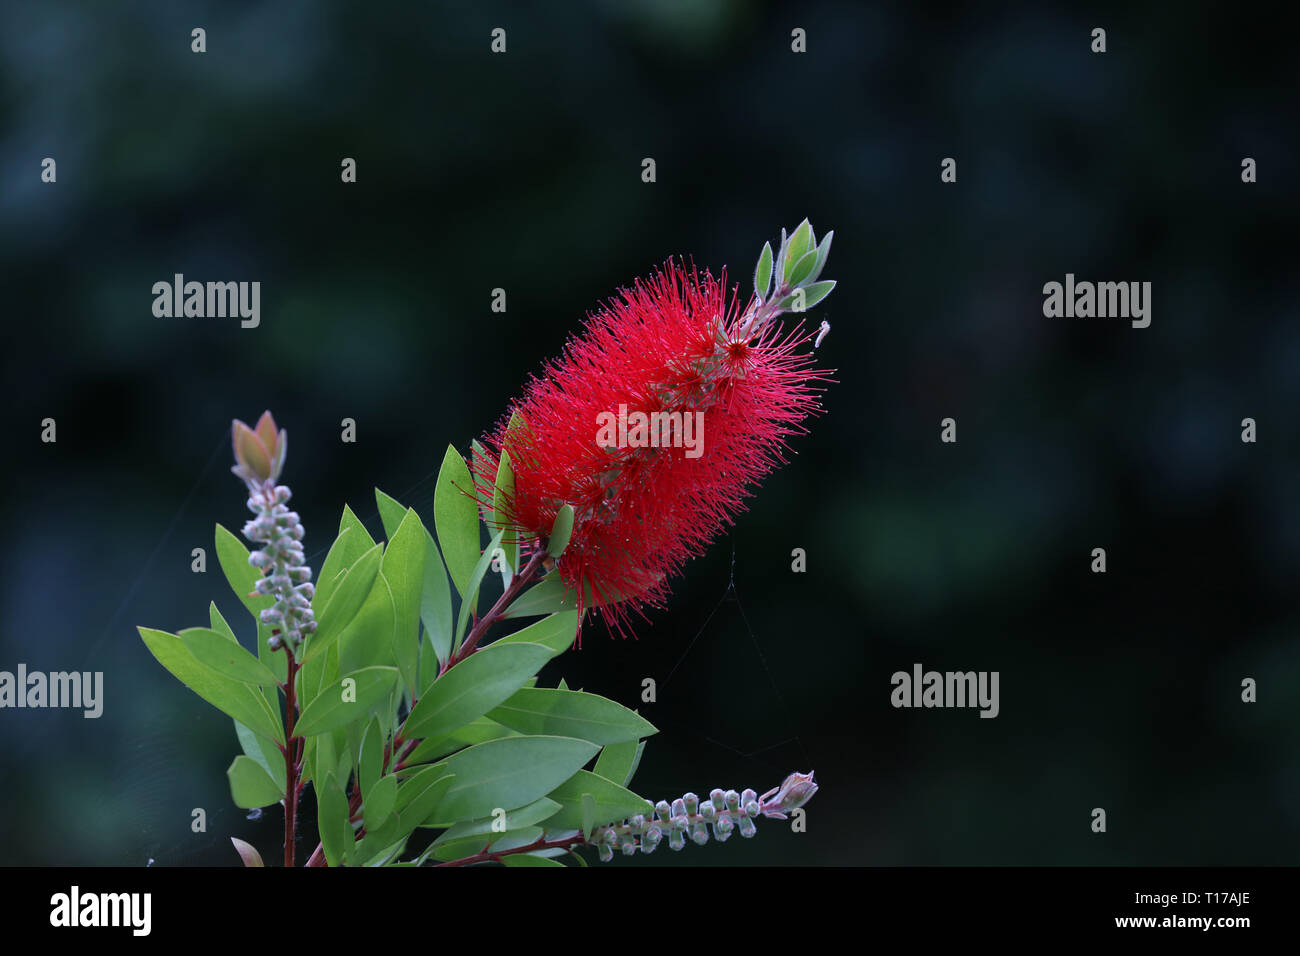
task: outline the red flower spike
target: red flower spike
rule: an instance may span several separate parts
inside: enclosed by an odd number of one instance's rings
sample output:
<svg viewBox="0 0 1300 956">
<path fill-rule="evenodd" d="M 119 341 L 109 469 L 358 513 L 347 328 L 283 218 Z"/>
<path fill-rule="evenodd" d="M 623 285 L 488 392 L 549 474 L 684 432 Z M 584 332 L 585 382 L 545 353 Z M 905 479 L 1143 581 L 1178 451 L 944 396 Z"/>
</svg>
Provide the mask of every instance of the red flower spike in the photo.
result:
<svg viewBox="0 0 1300 956">
<path fill-rule="evenodd" d="M 511 411 L 519 416 L 511 428 L 508 415 L 484 441 L 484 453 L 473 458 L 479 500 L 489 503 L 502 450 L 509 452 L 516 487 L 508 508 L 527 551 L 543 546 L 560 508 L 568 502 L 576 511 L 570 543 L 556 563 L 568 590 L 577 592 L 579 611 L 596 606 L 614 629 L 626 634 L 630 613 L 661 605 L 669 590 L 667 581 L 735 520 L 756 482 L 783 461 L 788 438 L 805 432 L 804 419 L 821 411 L 818 399 L 830 372 L 813 368 L 813 356 L 799 348 L 814 337 L 799 323 L 787 330 L 775 322 L 741 324 L 756 304 L 752 299 L 742 313 L 734 291 L 728 299 L 724 280 L 671 261 L 648 281 L 639 281 L 586 321 L 584 333 L 569 340 L 562 355 L 529 381 Z"/>
</svg>

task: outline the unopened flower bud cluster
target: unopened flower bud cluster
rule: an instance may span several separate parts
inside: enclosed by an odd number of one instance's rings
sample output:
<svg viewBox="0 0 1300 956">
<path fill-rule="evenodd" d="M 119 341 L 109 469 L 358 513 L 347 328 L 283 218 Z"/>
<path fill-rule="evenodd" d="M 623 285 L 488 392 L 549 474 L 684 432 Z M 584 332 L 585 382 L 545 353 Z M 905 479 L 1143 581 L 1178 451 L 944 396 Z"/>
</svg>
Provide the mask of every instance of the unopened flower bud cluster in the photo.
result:
<svg viewBox="0 0 1300 956">
<path fill-rule="evenodd" d="M 302 540 L 305 531 L 297 514 L 286 506 L 291 494 L 289 487 L 268 482 L 258 487 L 250 486 L 249 509 L 257 516 L 245 524 L 243 532 L 248 540 L 263 543 L 263 547 L 250 555 L 249 563 L 265 573 L 255 586 L 256 593 L 273 597 L 276 603 L 260 612 L 260 622 L 280 632 L 269 639 L 270 648 L 277 650 L 286 639 L 291 647 L 298 648 L 305 636 L 315 630 L 311 601 L 314 594 L 310 567 L 306 566 Z"/>
<path fill-rule="evenodd" d="M 683 850 L 688 839 L 697 845 L 704 845 L 712 837 L 720 842 L 726 841 L 735 832 L 748 839 L 756 833 L 755 819 L 764 813 L 755 791 L 750 788 L 742 791 L 714 789 L 707 800 L 702 801 L 695 793 L 689 793 L 671 802 L 662 800 L 655 804 L 651 814 L 634 816 L 622 824 L 600 827 L 593 832 L 591 842 L 597 846 L 602 861 L 612 860 L 616 848 L 625 855 L 634 855 L 639 848 L 644 853 L 652 853 L 666 837 L 671 850 Z"/>
</svg>

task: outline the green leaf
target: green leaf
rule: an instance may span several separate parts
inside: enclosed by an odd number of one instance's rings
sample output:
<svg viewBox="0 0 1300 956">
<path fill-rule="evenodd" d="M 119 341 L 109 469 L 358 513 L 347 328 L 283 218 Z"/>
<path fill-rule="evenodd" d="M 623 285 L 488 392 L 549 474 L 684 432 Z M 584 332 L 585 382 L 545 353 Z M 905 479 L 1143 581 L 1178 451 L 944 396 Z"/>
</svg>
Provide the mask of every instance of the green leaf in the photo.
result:
<svg viewBox="0 0 1300 956">
<path fill-rule="evenodd" d="M 332 544 L 324 562 L 316 576 L 316 585 L 313 606 L 317 608 L 325 608 L 347 569 L 372 545 L 357 553 L 352 553 L 351 543 L 356 537 L 349 528 L 338 535 Z"/>
<path fill-rule="evenodd" d="M 821 274 L 827 261 L 834 232 L 832 230 L 826 233 L 817 249 L 817 259 L 811 274 L 806 278 L 805 283 L 806 286 L 817 280 Z"/>
<path fill-rule="evenodd" d="M 410 738 L 435 738 L 444 736 L 479 717 L 509 698 L 553 656 L 548 648 L 533 643 L 512 643 L 503 645 L 499 642 L 477 651 L 448 670 L 438 679 L 417 703 L 406 720 L 403 736 Z"/>
<path fill-rule="evenodd" d="M 317 790 L 318 814 L 318 827 L 321 843 L 329 866 L 338 866 L 352 849 L 354 844 L 352 827 L 349 821 L 349 808 L 347 798 L 331 773 Z"/>
<path fill-rule="evenodd" d="M 322 734 L 344 726 L 351 721 L 369 713 L 370 708 L 384 700 L 400 675 L 393 667 L 368 667 L 354 672 L 327 687 L 305 707 L 294 728 L 295 735 L 306 737 Z M 344 688 L 347 681 L 352 681 L 347 693 L 348 699 L 344 700 Z"/>
<path fill-rule="evenodd" d="M 653 725 L 632 711 L 613 701 L 598 695 L 577 691 L 540 688 L 526 688 L 520 690 L 499 706 L 487 713 L 490 718 L 523 734 L 564 736 L 582 739 L 603 745 L 634 741 L 657 732 Z"/>
<path fill-rule="evenodd" d="M 395 616 L 395 628 L 392 638 L 393 653 L 399 670 L 412 697 L 417 694 L 421 600 L 424 581 L 424 562 L 426 558 L 426 532 L 415 511 L 408 508 L 396 532 L 392 534 L 382 562 L 382 572 L 391 589 Z"/>
<path fill-rule="evenodd" d="M 227 774 L 235 806 L 245 809 L 256 809 L 280 802 L 284 797 L 283 789 L 269 776 L 266 770 L 250 757 L 241 754 L 235 758 L 227 770 Z"/>
<path fill-rule="evenodd" d="M 444 736 L 425 738 L 403 761 L 410 766 L 434 761 L 469 746 L 504 737 L 516 735 L 515 732 L 485 717 L 481 717 Z"/>
<path fill-rule="evenodd" d="M 559 867 L 564 868 L 564 864 L 555 859 L 548 858 L 527 853 L 517 853 L 501 857 L 501 863 L 505 866 L 513 868 L 546 867 Z"/>
<path fill-rule="evenodd" d="M 813 249 L 804 254 L 790 269 L 787 283 L 792 287 L 799 286 L 810 276 L 815 267 L 818 256 L 817 250 Z"/>
<path fill-rule="evenodd" d="M 285 773 L 284 758 L 275 744 L 270 739 L 255 733 L 237 720 L 232 720 L 242 751 L 265 770 L 282 790 L 285 786 Z"/>
<path fill-rule="evenodd" d="M 397 831 L 398 835 L 405 835 L 420 826 L 427 825 L 431 817 L 439 812 L 446 795 L 455 782 L 455 774 L 447 773 L 444 767 L 431 767 L 416 775 L 399 789 L 396 809 L 399 820 Z M 425 771 L 439 769 L 439 775 L 432 775 Z M 387 832 L 386 826 L 382 832 Z"/>
<path fill-rule="evenodd" d="M 356 862 L 352 865 L 375 867 L 381 866 L 408 867 L 415 865 L 409 862 L 400 862 L 396 859 L 406 847 L 406 837 L 386 846 L 368 836 L 357 842 L 353 855 Z"/>
<path fill-rule="evenodd" d="M 781 279 L 784 285 L 792 285 L 790 278 L 793 268 L 809 250 L 813 242 L 813 232 L 809 220 L 805 218 L 789 238 L 785 251 L 785 255 L 782 261 Z"/>
<path fill-rule="evenodd" d="M 587 821 L 584 817 L 583 801 L 584 795 L 590 795 L 595 806 L 590 815 L 593 828 L 618 822 L 637 814 L 648 814 L 653 806 L 649 801 L 601 776 L 584 770 L 578 770 L 574 775 L 548 794 L 549 798 L 563 805 L 563 809 L 546 821 L 547 829 L 583 829 Z"/>
<path fill-rule="evenodd" d="M 547 540 L 547 555 L 552 558 L 559 558 L 567 547 L 571 538 L 574 521 L 574 510 L 571 505 L 565 503 L 559 510 L 553 525 L 551 533 Z"/>
<path fill-rule="evenodd" d="M 424 532 L 426 547 L 420 616 L 434 654 L 439 664 L 447 660 L 451 653 L 452 633 L 452 614 L 450 588 L 443 560 L 433 538 L 425 527 Z"/>
<path fill-rule="evenodd" d="M 516 643 L 527 643 L 538 644 L 549 648 L 552 657 L 557 656 L 572 647 L 577 635 L 578 615 L 577 610 L 555 613 L 492 643 L 489 648 Z"/>
<path fill-rule="evenodd" d="M 773 266 L 773 252 L 770 242 L 766 242 L 761 253 L 755 272 L 754 282 L 755 294 L 760 301 L 766 300 L 771 282 Z"/>
<path fill-rule="evenodd" d="M 571 597 L 566 597 L 566 590 L 562 577 L 558 572 L 552 571 L 544 576 L 540 582 L 534 585 L 514 600 L 502 616 L 506 618 L 532 616 L 552 613 L 564 609 L 576 608 L 576 604 Z"/>
<path fill-rule="evenodd" d="M 352 510 L 345 504 L 340 520 L 338 534 L 317 577 L 317 585 L 313 608 L 323 608 L 327 606 L 334 590 L 341 581 L 340 572 L 355 565 L 358 560 L 377 544 Z"/>
<path fill-rule="evenodd" d="M 257 658 L 273 671 L 278 681 L 283 681 L 287 674 L 287 660 L 284 655 L 274 652 L 268 644 L 272 628 L 260 622 L 260 611 L 270 607 L 275 601 L 270 595 L 257 595 L 254 590 L 257 581 L 263 573 L 249 564 L 250 551 L 229 531 L 218 523 L 215 534 L 215 546 L 219 561 L 228 582 L 238 598 L 252 616 L 257 629 Z"/>
<path fill-rule="evenodd" d="M 597 752 L 597 745 L 571 738 L 542 736 L 505 737 L 471 747 L 448 758 L 445 765 L 457 778 L 439 806 L 437 815 L 441 826 L 489 815 L 497 808 L 508 810 L 523 806 L 545 796 L 570 777 Z"/>
<path fill-rule="evenodd" d="M 630 782 L 641 743 L 634 740 L 605 745 L 594 767 L 595 773 L 617 784 L 627 786 Z"/>
<path fill-rule="evenodd" d="M 205 628 L 191 628 L 180 631 L 178 635 L 195 659 L 223 676 L 248 684 L 271 687 L 277 687 L 276 676 L 255 657 L 241 646 L 216 630 Z"/>
<path fill-rule="evenodd" d="M 494 550 L 498 548 L 505 532 L 501 530 L 493 537 L 487 548 L 482 553 L 467 582 L 469 590 L 463 598 L 459 612 L 456 633 L 456 646 L 459 646 L 464 636 L 470 615 L 476 608 L 479 587 L 490 565 Z"/>
<path fill-rule="evenodd" d="M 495 853 L 499 853 L 512 850 L 516 850 L 536 844 L 543 836 L 543 829 L 536 827 L 530 827 L 510 831 L 504 834 L 491 844 L 490 850 Z"/>
<path fill-rule="evenodd" d="M 494 485 L 492 521 L 488 528 L 503 531 L 499 546 L 503 551 L 508 566 L 502 569 L 504 586 L 508 587 L 515 572 L 519 569 L 519 544 L 513 516 L 514 478 L 508 452 L 502 451 Z"/>
<path fill-rule="evenodd" d="M 222 615 L 214 602 L 210 602 L 209 611 L 211 629 L 215 631 L 232 642 L 238 643 L 238 640 L 230 626 Z"/>
<path fill-rule="evenodd" d="M 370 788 L 383 772 L 383 754 L 387 741 L 378 718 L 374 716 L 366 727 L 358 752 L 358 779 L 363 794 L 367 793 Z"/>
<path fill-rule="evenodd" d="M 629 787 L 631 782 L 635 775 L 641 761 L 646 745 L 644 740 L 638 742 L 636 747 L 635 756 L 632 765 L 623 782 L 623 787 Z"/>
<path fill-rule="evenodd" d="M 385 533 L 386 538 L 391 542 L 405 516 L 407 509 L 395 499 L 376 488 L 375 493 L 376 501 Z"/>
<path fill-rule="evenodd" d="M 469 582 L 480 556 L 480 543 L 478 509 L 473 481 L 465 461 L 453 446 L 449 446 L 436 482 L 434 502 L 434 515 L 438 542 L 451 577 L 463 598 L 472 593 Z"/>
<path fill-rule="evenodd" d="M 389 774 L 374 782 L 368 790 L 362 790 L 363 800 L 363 817 L 367 830 L 376 829 L 384 823 L 394 808 L 398 786 L 397 776 Z"/>
<path fill-rule="evenodd" d="M 195 659 L 180 637 L 166 632 L 140 627 L 138 631 L 149 650 L 162 666 L 203 699 L 250 729 L 279 743 L 284 744 L 283 726 L 264 696 L 251 686 L 219 674 Z"/>
<path fill-rule="evenodd" d="M 781 278 L 785 273 L 785 264 L 787 257 L 787 252 L 789 241 L 789 236 L 783 227 L 781 233 L 781 237 L 774 266 L 774 269 L 777 280 L 778 291 L 782 283 Z"/>
<path fill-rule="evenodd" d="M 836 284 L 836 280 L 825 280 L 806 286 L 803 291 L 804 295 L 803 312 L 810 310 L 827 296 Z M 792 310 L 796 304 L 797 292 L 786 297 L 781 304 L 782 309 Z"/>
<path fill-rule="evenodd" d="M 304 661 L 312 659 L 330 646 L 343 632 L 360 610 L 370 593 L 381 565 L 382 549 L 379 545 L 374 545 L 365 552 L 348 570 L 329 598 L 328 604 L 321 605 L 321 594 L 317 592 L 313 604 L 318 628 L 308 640 Z"/>
<path fill-rule="evenodd" d="M 561 805 L 544 797 L 524 806 L 508 811 L 458 823 L 446 830 L 434 841 L 434 845 L 441 846 L 468 839 L 475 839 L 481 844 L 486 843 L 494 834 L 531 826 L 549 818 L 561 809 Z"/>
<path fill-rule="evenodd" d="M 371 590 L 362 607 L 337 640 L 339 674 L 345 674 L 363 667 L 397 665 L 394 653 L 394 635 L 396 627 L 396 613 L 392 590 L 384 573 L 380 571 L 376 576 Z"/>
<path fill-rule="evenodd" d="M 593 794 L 584 791 L 581 795 L 581 808 L 582 830 L 585 841 L 590 842 L 592 832 L 596 826 L 597 806 Z"/>
</svg>

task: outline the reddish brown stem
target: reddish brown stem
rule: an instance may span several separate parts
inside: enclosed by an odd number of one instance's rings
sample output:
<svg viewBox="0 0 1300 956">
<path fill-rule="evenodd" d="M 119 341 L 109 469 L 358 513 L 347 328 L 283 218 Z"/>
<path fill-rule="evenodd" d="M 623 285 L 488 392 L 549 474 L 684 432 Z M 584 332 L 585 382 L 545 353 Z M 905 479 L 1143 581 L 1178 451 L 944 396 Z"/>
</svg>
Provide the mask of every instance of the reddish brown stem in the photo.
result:
<svg viewBox="0 0 1300 956">
<path fill-rule="evenodd" d="M 538 548 L 526 566 L 517 574 L 498 600 L 486 614 L 477 621 L 459 650 L 452 655 L 443 669 L 443 673 L 473 653 L 477 648 L 478 643 L 525 587 L 530 584 L 547 556 L 544 549 Z"/>
<path fill-rule="evenodd" d="M 559 848 L 571 849 L 585 840 L 581 833 L 565 839 L 548 841 L 540 838 L 532 844 L 493 853 L 486 849 L 477 854 L 452 861 L 440 863 L 435 865 L 442 867 L 464 866 L 484 862 L 495 862 L 506 856 L 546 849 Z"/>
<path fill-rule="evenodd" d="M 286 699 L 284 722 L 286 744 L 284 748 L 286 779 L 284 861 L 285 867 L 293 867 L 295 863 L 295 837 L 297 810 L 301 790 L 300 775 L 303 740 L 293 737 L 297 708 L 295 680 L 299 665 L 286 643 L 285 650 L 287 661 L 287 678 L 284 686 Z"/>
<path fill-rule="evenodd" d="M 513 579 L 510 585 L 488 612 L 476 621 L 467 638 L 458 651 L 451 655 L 439 672 L 439 676 L 474 652 L 484 635 L 497 622 L 523 589 L 529 585 L 543 566 L 547 556 L 545 550 L 539 548 L 533 555 L 528 563 Z M 402 761 L 420 744 L 418 739 L 405 740 L 404 727 L 395 734 L 392 745 L 385 748 L 383 766 L 383 772 L 387 771 L 390 763 L 397 769 L 403 769 Z M 327 866 L 322 846 L 318 844 L 306 866 Z M 353 793 L 350 803 L 350 816 L 355 815 L 361 804 L 361 795 L 358 787 Z M 523 849 L 546 848 L 550 846 L 567 845 L 565 840 L 539 847 L 528 847 Z M 406 745 L 395 761 L 392 755 L 405 741 Z M 465 858 L 470 862 L 478 862 L 477 858 Z M 441 865 L 459 865 L 462 861 L 454 863 Z"/>
</svg>

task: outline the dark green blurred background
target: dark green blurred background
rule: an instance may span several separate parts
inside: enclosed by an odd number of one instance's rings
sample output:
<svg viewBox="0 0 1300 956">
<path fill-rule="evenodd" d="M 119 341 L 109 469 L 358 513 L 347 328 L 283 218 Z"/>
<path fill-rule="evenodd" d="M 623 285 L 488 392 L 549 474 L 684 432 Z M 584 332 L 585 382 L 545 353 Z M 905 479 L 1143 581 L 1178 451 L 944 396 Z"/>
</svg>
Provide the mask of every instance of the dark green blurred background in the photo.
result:
<svg viewBox="0 0 1300 956">
<path fill-rule="evenodd" d="M 548 675 L 636 706 L 644 676 L 661 685 L 636 789 L 652 798 L 778 783 L 788 771 L 815 769 L 821 785 L 802 835 L 769 820 L 755 839 L 661 854 L 635 864 L 1295 863 L 1300 845 L 1297 431 L 1300 335 L 1294 286 L 1298 107 L 1294 39 L 1254 7 L 1100 4 L 1085 12 L 918 4 L 650 2 L 572 4 L 9 2 L 0 7 L 0 212 L 6 321 L 3 422 L 8 443 L 0 583 L 0 669 L 104 671 L 105 713 L 0 710 L 0 864 L 236 864 L 231 834 L 276 855 L 279 808 L 251 821 L 232 805 L 223 771 L 238 748 L 229 720 L 183 688 L 149 656 L 133 628 L 204 625 L 211 596 L 249 632 L 210 552 L 214 522 L 239 530 L 245 494 L 229 470 L 228 424 L 270 408 L 291 436 L 287 473 L 317 568 L 346 501 L 378 532 L 373 486 L 424 509 L 447 442 L 464 450 L 602 300 L 675 253 L 746 282 L 762 243 L 805 217 L 837 234 L 826 275 L 840 283 L 820 313 L 835 327 L 819 353 L 838 372 L 821 417 L 727 536 L 691 566 L 635 643 L 596 629 Z M 912 666 L 1000 671 L 1002 714 L 891 708 L 889 676 Z M 193 279 L 261 281 L 262 326 L 244 331 L 234 319 L 155 319 L 151 286 L 180 272 Z M 1044 319 L 1041 287 L 1070 271 L 1082 279 L 1152 281 L 1151 328 L 1112 319 Z M 341 158 L 357 158 L 359 183 L 339 183 Z M 193 547 L 209 547 L 209 573 L 190 572 Z M 1090 574 L 1090 550 L 1107 548 L 1109 573 Z M 958 183 L 940 184 L 940 159 L 958 159 Z M 938 442 L 945 416 L 958 419 L 958 444 Z M 505 27 L 509 53 L 491 55 L 489 32 Z M 58 184 L 39 182 L 43 157 L 58 160 Z M 1094 26 L 1108 30 L 1108 53 L 1088 51 Z M 1108 833 L 1090 832 L 1091 808 L 1107 808 Z M 1259 703 L 1240 702 L 1245 676 L 1259 680 Z M 190 53 L 192 27 L 206 28 L 208 53 Z M 1244 156 L 1258 160 L 1259 183 L 1240 182 Z M 192 808 L 207 809 L 208 833 L 190 833 Z M 1258 420 L 1258 444 L 1238 438 L 1245 416 Z M 57 444 L 39 442 L 44 417 L 57 419 Z M 807 549 L 808 573 L 791 573 L 792 548 Z M 339 441 L 343 417 L 357 420 L 358 443 Z M 489 311 L 494 287 L 507 289 L 508 312 Z M 807 30 L 807 54 L 790 52 L 793 28 Z M 657 160 L 658 182 L 641 182 L 642 158 Z"/>
</svg>

